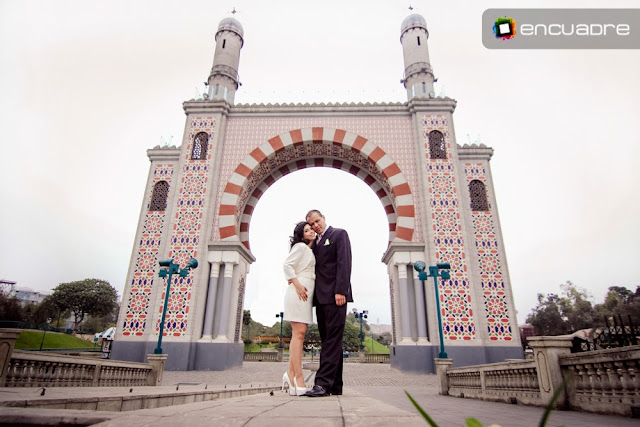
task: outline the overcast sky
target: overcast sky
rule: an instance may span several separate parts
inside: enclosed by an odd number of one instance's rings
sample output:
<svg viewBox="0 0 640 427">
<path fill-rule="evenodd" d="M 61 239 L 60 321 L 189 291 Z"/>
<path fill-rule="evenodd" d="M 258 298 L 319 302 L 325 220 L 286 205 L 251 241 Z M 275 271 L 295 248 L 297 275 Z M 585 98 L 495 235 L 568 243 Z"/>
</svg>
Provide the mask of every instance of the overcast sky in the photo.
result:
<svg viewBox="0 0 640 427">
<path fill-rule="evenodd" d="M 407 97 L 400 82 L 404 68 L 399 38 L 401 21 L 409 14 L 408 5 L 397 1 L 141 1 L 0 1 L 0 277 L 37 290 L 49 290 L 61 283 L 91 277 L 106 279 L 122 294 L 149 167 L 146 150 L 167 139 L 180 146 L 185 124 L 182 102 L 202 91 L 212 63 L 217 24 L 235 7 L 246 34 L 238 71 L 243 85 L 237 93 L 236 103 L 299 102 L 405 102 Z M 459 101 L 453 119 L 459 144 L 479 141 L 496 149 L 491 164 L 514 296 L 520 323 L 536 304 L 536 293 L 560 292 L 559 285 L 569 279 L 601 302 L 609 286 L 640 286 L 640 170 L 640 50 L 488 50 L 481 44 L 481 15 L 485 9 L 499 7 L 636 7 L 635 1 L 504 1 L 412 2 L 413 8 L 427 19 L 431 63 L 438 81 L 436 92 Z M 354 307 L 370 310 L 372 323 L 390 323 L 388 276 L 380 260 L 387 243 L 387 225 L 382 205 L 368 187 L 352 175 L 329 169 L 312 169 L 288 175 L 273 185 L 258 203 L 251 225 L 251 247 L 258 261 L 250 267 L 245 304 L 256 320 L 272 325 L 281 306 L 284 288 L 281 264 L 287 252 L 287 236 L 309 208 L 323 209 L 329 224 L 349 230 L 354 247 Z"/>
</svg>

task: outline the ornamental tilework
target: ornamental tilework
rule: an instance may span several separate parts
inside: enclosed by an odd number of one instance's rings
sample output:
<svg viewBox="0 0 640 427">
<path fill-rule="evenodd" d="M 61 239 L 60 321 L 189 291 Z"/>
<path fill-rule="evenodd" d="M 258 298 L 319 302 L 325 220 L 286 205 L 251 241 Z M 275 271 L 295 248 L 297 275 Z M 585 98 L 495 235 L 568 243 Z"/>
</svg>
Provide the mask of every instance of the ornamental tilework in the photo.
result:
<svg viewBox="0 0 640 427">
<path fill-rule="evenodd" d="M 138 336 L 143 335 L 149 315 L 150 298 L 156 275 L 156 268 L 158 260 L 158 252 L 160 247 L 163 227 L 165 222 L 165 211 L 149 211 L 149 205 L 147 205 L 140 241 L 138 243 L 139 247 L 132 279 L 130 292 L 127 304 L 127 310 L 122 328 L 123 335 L 127 336 L 134 335 Z M 166 181 L 170 186 L 173 173 L 173 165 L 157 164 L 154 170 L 152 181 L 152 189 L 158 181 Z M 149 203 L 151 198 L 151 194 L 149 194 Z"/>
<path fill-rule="evenodd" d="M 415 214 L 415 224 L 413 241 L 419 242 L 423 241 L 421 220 L 420 195 L 417 189 L 417 173 L 414 148 L 414 140 L 411 117 L 299 117 L 295 118 L 261 117 L 254 118 L 244 117 L 237 118 L 231 117 L 227 120 L 224 140 L 223 161 L 221 166 L 219 187 L 216 196 L 216 205 L 211 237 L 212 241 L 220 241 L 219 224 L 219 207 L 225 187 L 236 167 L 256 148 L 276 136 L 295 129 L 318 127 L 341 129 L 363 137 L 380 147 L 397 163 L 408 182 L 414 198 Z M 279 154 L 278 165 L 287 159 L 294 160 L 299 153 L 292 149 Z M 331 152 L 316 154 L 320 156 L 334 156 L 332 146 L 317 145 L 316 150 L 327 149 Z M 265 176 L 269 175 L 275 165 L 264 170 Z M 248 198 L 250 194 L 242 194 L 241 197 Z M 381 179 L 380 184 L 385 185 L 385 181 Z"/>
<path fill-rule="evenodd" d="M 175 263 L 182 267 L 186 265 L 191 257 L 197 258 L 197 252 L 203 221 L 203 214 L 210 167 L 212 149 L 207 150 L 206 159 L 192 159 L 192 150 L 195 136 L 201 132 L 206 132 L 209 137 L 209 142 L 213 140 L 216 123 L 213 117 L 199 117 L 191 118 L 188 140 L 181 153 L 182 159 L 182 175 L 178 196 L 173 228 L 169 245 L 169 258 L 173 258 Z M 187 329 L 189 308 L 194 280 L 191 270 L 186 278 L 181 278 L 174 275 L 170 289 L 163 335 L 184 336 Z M 157 305 L 159 314 L 162 314 L 166 289 L 161 294 Z M 158 334 L 161 320 L 160 315 L 156 325 L 156 334 Z"/>
<path fill-rule="evenodd" d="M 503 277 L 493 216 L 491 211 L 472 211 L 473 231 L 478 260 L 487 326 L 488 338 L 495 341 L 501 340 L 509 341 L 513 339 Z M 465 163 L 464 168 L 467 186 L 473 180 L 479 180 L 486 184 L 486 174 L 484 165 L 480 163 Z"/>
<path fill-rule="evenodd" d="M 427 175 L 429 202 L 433 224 L 434 243 L 437 262 L 447 262 L 451 264 L 451 280 L 439 280 L 439 294 L 444 338 L 450 340 L 471 340 L 476 338 L 475 324 L 473 318 L 470 287 L 461 221 L 461 211 L 457 191 L 454 164 L 452 160 L 452 145 L 446 117 L 442 115 L 424 115 L 422 120 L 425 156 L 427 160 Z M 430 159 L 428 134 L 434 130 L 438 130 L 445 136 L 446 159 Z"/>
</svg>

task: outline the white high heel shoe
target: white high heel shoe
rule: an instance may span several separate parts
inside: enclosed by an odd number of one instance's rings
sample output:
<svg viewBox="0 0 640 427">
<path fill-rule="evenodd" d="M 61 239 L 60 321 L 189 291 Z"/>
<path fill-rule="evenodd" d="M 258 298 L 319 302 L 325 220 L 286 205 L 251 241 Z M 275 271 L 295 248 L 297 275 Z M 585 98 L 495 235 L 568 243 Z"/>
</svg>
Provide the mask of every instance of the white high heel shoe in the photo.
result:
<svg viewBox="0 0 640 427">
<path fill-rule="evenodd" d="M 298 387 L 296 381 L 295 376 L 293 379 L 293 386 L 295 390 L 295 394 L 292 394 L 290 391 L 290 395 L 295 395 L 300 396 L 304 395 L 307 391 L 307 390 L 306 386 L 302 387 Z"/>
<path fill-rule="evenodd" d="M 285 384 L 290 395 L 293 395 L 291 390 L 295 390 L 293 385 L 292 385 L 290 380 L 288 376 L 288 372 L 285 372 L 283 376 L 282 385 L 281 391 L 285 391 Z"/>
</svg>

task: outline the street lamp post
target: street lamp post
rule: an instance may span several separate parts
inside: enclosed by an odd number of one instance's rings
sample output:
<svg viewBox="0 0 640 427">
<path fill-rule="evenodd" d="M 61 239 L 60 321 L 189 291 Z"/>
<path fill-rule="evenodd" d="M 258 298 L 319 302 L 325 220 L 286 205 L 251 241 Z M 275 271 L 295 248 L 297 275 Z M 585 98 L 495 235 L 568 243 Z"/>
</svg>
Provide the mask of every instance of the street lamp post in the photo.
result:
<svg viewBox="0 0 640 427">
<path fill-rule="evenodd" d="M 276 318 L 280 318 L 281 327 L 280 330 L 280 344 L 279 348 L 283 349 L 283 317 L 284 313 L 282 312 L 278 313 L 280 314 L 276 314 Z"/>
<path fill-rule="evenodd" d="M 440 277 L 444 280 L 450 280 L 450 275 L 449 271 L 451 267 L 449 263 L 437 263 L 436 266 L 428 266 L 429 274 L 425 273 L 426 265 L 423 261 L 418 261 L 414 263 L 414 269 L 419 272 L 419 278 L 423 284 L 428 277 L 433 277 L 434 283 L 435 294 L 440 342 L 440 349 L 439 358 L 444 359 L 448 358 L 447 354 L 444 347 L 443 333 L 441 317 L 441 313 L 437 278 Z"/>
<path fill-rule="evenodd" d="M 353 312 L 356 318 L 356 319 L 360 318 L 360 350 L 363 350 L 363 318 L 367 319 L 368 315 L 368 310 L 364 310 L 361 312 L 359 314 L 357 308 L 353 308 Z"/>
<path fill-rule="evenodd" d="M 167 308 L 172 277 L 173 274 L 177 274 L 182 278 L 187 277 L 189 270 L 197 268 L 198 264 L 197 259 L 191 258 L 185 268 L 180 269 L 178 264 L 173 263 L 173 259 L 167 259 L 159 261 L 159 265 L 166 268 L 161 268 L 159 272 L 159 277 L 164 278 L 168 276 L 161 322 L 160 325 L 159 336 L 157 346 L 154 351 L 154 354 L 162 354 L 162 349 L 161 347 Z"/>
<path fill-rule="evenodd" d="M 45 327 L 43 334 L 42 340 L 41 342 L 39 351 L 42 351 L 43 345 L 45 338 L 46 332 L 48 329 L 49 325 L 52 320 L 51 318 L 48 318 L 46 322 Z"/>
</svg>

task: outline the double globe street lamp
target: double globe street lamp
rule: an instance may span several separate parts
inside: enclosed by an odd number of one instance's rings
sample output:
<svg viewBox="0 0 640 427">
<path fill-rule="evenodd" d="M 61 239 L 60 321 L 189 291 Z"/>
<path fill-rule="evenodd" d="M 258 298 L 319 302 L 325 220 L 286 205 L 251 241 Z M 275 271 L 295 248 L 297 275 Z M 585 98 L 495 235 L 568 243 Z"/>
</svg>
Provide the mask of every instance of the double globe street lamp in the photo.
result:
<svg viewBox="0 0 640 427">
<path fill-rule="evenodd" d="M 444 348 L 443 331 L 442 327 L 440 303 L 437 278 L 439 277 L 445 280 L 450 280 L 450 275 L 449 271 L 451 267 L 449 263 L 437 263 L 436 266 L 428 266 L 429 275 L 425 270 L 427 265 L 422 261 L 418 261 L 414 263 L 414 269 L 419 272 L 418 277 L 422 282 L 423 286 L 425 286 L 424 282 L 429 277 L 433 277 L 434 281 L 435 296 L 436 302 L 439 332 L 440 344 L 440 349 L 439 358 L 444 359 L 448 358 Z"/>
<path fill-rule="evenodd" d="M 358 313 L 358 309 L 354 308 L 352 310 L 354 314 L 356 319 L 360 318 L 360 350 L 363 350 L 363 318 L 367 319 L 368 315 L 368 310 L 363 310 L 362 312 Z"/>
<path fill-rule="evenodd" d="M 276 318 L 280 318 L 280 323 L 281 325 L 280 330 L 280 343 L 279 348 L 282 349 L 283 347 L 283 318 L 284 314 L 285 313 L 281 312 L 277 314 L 276 313 Z"/>
<path fill-rule="evenodd" d="M 157 346 L 154 351 L 154 354 L 162 354 L 162 349 L 161 347 L 167 308 L 172 277 L 173 274 L 178 274 L 180 278 L 186 278 L 190 269 L 194 269 L 198 267 L 198 263 L 195 258 L 191 258 L 185 268 L 180 269 L 178 264 L 173 263 L 173 259 L 167 259 L 159 261 L 159 265 L 166 268 L 161 268 L 159 272 L 159 277 L 164 278 L 168 276 L 166 288 L 164 304 L 160 326 L 158 342 Z"/>
</svg>

